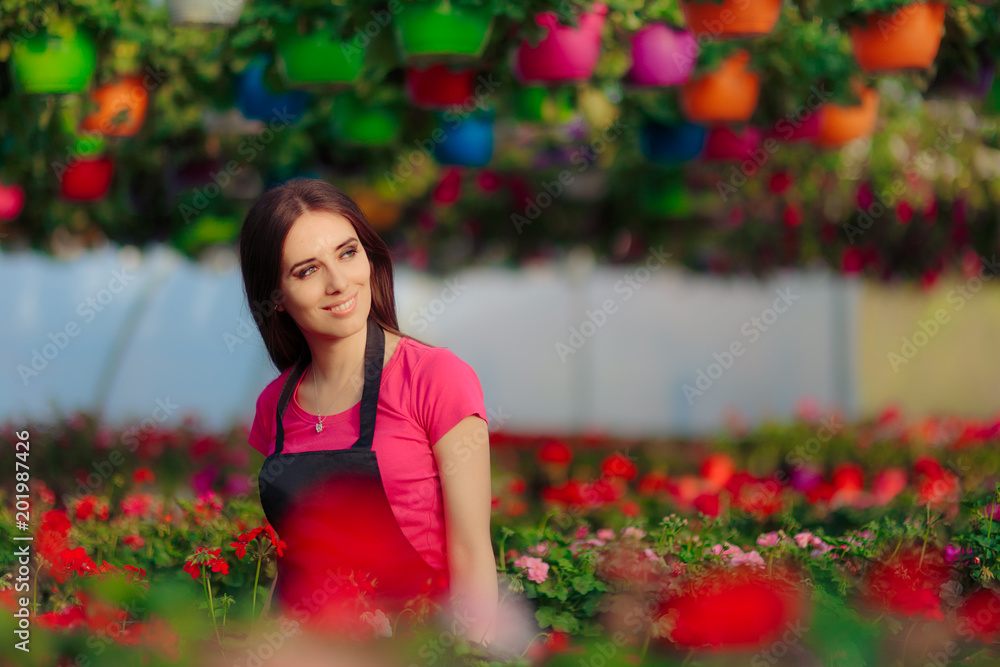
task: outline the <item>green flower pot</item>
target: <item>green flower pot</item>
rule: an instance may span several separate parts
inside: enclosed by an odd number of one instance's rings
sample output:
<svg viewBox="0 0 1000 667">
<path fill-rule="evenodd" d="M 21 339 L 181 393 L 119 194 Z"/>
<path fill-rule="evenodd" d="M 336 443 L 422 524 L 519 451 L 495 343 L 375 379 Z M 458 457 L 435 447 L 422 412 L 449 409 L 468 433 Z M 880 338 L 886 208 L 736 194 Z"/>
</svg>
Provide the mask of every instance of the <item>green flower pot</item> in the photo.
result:
<svg viewBox="0 0 1000 667">
<path fill-rule="evenodd" d="M 81 29 L 65 35 L 43 32 L 24 39 L 12 40 L 11 63 L 14 77 L 21 91 L 31 94 L 73 93 L 84 90 L 90 82 L 96 66 L 96 46 L 92 38 Z"/>
<path fill-rule="evenodd" d="M 316 30 L 304 35 L 299 34 L 293 26 L 283 26 L 278 29 L 276 43 L 277 51 L 286 81 L 293 86 L 306 86 L 316 84 L 332 84 L 351 85 L 357 81 L 363 66 L 365 49 L 351 42 L 345 42 L 338 39 L 328 30 Z"/>
<path fill-rule="evenodd" d="M 416 61 L 473 60 L 479 57 L 488 42 L 492 26 L 492 15 L 487 8 L 472 8 L 453 6 L 449 0 L 441 0 L 437 2 L 417 2 L 407 3 L 395 18 L 395 36 L 400 53 L 404 60 L 412 64 Z"/>
<path fill-rule="evenodd" d="M 383 146 L 395 143 L 400 137 L 402 124 L 400 114 L 394 110 L 382 106 L 365 104 L 352 93 L 341 94 L 335 101 L 332 116 L 332 130 L 336 137 L 347 143 L 366 146 Z"/>
<path fill-rule="evenodd" d="M 552 89 L 542 86 L 530 86 L 516 89 L 514 97 L 515 114 L 518 120 L 527 122 L 548 123 L 565 123 L 571 121 L 575 114 L 574 93 L 573 89 L 569 87 L 563 87 Z"/>
<path fill-rule="evenodd" d="M 639 201 L 640 209 L 647 215 L 657 217 L 679 218 L 689 215 L 692 210 L 692 201 L 682 175 L 680 173 L 654 180 L 645 179 L 640 183 L 639 192 Z"/>
</svg>

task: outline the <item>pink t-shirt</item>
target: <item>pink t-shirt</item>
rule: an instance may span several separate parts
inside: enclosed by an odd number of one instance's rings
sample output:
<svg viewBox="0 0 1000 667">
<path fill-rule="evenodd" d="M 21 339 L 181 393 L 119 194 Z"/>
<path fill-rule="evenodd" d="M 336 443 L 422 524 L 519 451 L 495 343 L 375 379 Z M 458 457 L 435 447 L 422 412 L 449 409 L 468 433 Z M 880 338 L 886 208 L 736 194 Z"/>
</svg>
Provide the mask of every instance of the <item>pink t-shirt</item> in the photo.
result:
<svg viewBox="0 0 1000 667">
<path fill-rule="evenodd" d="M 403 534 L 431 567 L 447 572 L 446 538 L 440 478 L 432 446 L 466 416 L 475 415 L 488 422 L 481 385 L 473 369 L 447 348 L 429 346 L 403 336 L 382 372 L 373 445 L 387 498 Z M 347 449 L 358 440 L 360 428 L 360 401 L 347 411 L 324 417 L 322 433 L 315 432 L 316 416 L 305 411 L 296 400 L 301 379 L 284 414 L 284 452 L 295 452 Z M 290 367 L 266 386 L 257 399 L 255 418 L 249 434 L 249 444 L 266 457 L 274 451 L 276 435 L 276 407 L 282 386 L 291 371 Z"/>
</svg>

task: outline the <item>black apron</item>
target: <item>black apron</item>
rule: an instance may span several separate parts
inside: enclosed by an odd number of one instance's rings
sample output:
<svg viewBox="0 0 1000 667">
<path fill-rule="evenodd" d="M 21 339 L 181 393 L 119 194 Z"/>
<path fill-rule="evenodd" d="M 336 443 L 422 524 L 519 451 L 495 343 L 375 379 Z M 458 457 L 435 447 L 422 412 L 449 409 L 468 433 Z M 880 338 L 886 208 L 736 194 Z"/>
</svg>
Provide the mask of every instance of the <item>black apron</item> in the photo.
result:
<svg viewBox="0 0 1000 667">
<path fill-rule="evenodd" d="M 448 575 L 429 566 L 401 531 L 385 493 L 376 456 L 372 449 L 385 348 L 384 331 L 372 317 L 368 317 L 365 356 L 365 377 L 360 408 L 360 431 L 358 440 L 349 449 L 284 453 L 283 416 L 292 395 L 309 362 L 308 354 L 299 359 L 283 386 L 277 406 L 275 451 L 266 458 L 257 479 L 264 515 L 286 545 L 284 556 L 277 558 L 277 581 L 273 598 L 283 610 L 305 609 L 311 616 L 320 613 L 315 608 L 356 602 L 359 591 L 379 610 L 399 612 L 410 599 L 421 595 L 440 604 L 444 601 L 448 585 Z"/>
</svg>

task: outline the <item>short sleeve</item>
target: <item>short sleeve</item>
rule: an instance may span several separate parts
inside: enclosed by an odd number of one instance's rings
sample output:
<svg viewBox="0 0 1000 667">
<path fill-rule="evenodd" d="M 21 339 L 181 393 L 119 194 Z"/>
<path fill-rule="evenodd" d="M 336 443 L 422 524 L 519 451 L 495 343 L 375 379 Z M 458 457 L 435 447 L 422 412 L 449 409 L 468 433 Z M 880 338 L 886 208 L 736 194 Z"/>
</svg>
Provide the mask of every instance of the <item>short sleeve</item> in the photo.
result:
<svg viewBox="0 0 1000 667">
<path fill-rule="evenodd" d="M 464 418 L 471 415 L 478 416 L 488 423 L 483 394 L 480 382 L 474 370 L 465 362 L 447 348 L 432 348 L 418 363 L 414 370 L 413 387 L 411 393 L 411 411 L 416 421 L 426 432 L 432 447 Z"/>
<path fill-rule="evenodd" d="M 272 436 L 271 429 L 273 425 L 273 416 L 269 410 L 269 401 L 265 400 L 269 392 L 265 390 L 260 395 L 257 400 L 254 420 L 249 433 L 248 440 L 250 445 L 266 457 L 269 449 Z"/>
</svg>

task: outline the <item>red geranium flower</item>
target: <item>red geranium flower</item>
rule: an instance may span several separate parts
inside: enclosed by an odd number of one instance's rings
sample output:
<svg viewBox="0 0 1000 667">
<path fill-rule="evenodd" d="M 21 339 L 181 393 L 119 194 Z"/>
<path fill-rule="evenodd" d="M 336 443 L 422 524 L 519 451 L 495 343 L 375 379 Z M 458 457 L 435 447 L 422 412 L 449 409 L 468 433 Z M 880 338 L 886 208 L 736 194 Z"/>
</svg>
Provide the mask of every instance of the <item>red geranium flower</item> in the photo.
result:
<svg viewBox="0 0 1000 667">
<path fill-rule="evenodd" d="M 144 466 L 135 470 L 133 474 L 133 479 L 136 484 L 139 484 L 147 482 L 155 482 L 156 476 L 150 468 Z"/>
<path fill-rule="evenodd" d="M 942 585 L 949 580 L 950 568 L 943 553 L 936 547 L 928 545 L 925 549 L 913 546 L 901 550 L 887 560 L 875 563 L 868 574 L 866 600 L 878 608 L 906 616 L 920 615 L 931 620 L 944 620 L 941 610 L 939 592 Z"/>
<path fill-rule="evenodd" d="M 1000 633 L 1000 595 L 990 589 L 980 589 L 970 595 L 962 604 L 957 611 L 958 623 L 958 634 L 966 637 L 966 629 L 982 641 L 992 644 Z"/>
<path fill-rule="evenodd" d="M 629 481 L 633 480 L 637 475 L 637 468 L 633 462 L 623 454 L 619 452 L 615 452 L 604 459 L 601 464 L 602 475 L 611 478 L 620 478 Z"/>
</svg>

